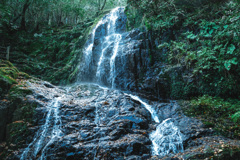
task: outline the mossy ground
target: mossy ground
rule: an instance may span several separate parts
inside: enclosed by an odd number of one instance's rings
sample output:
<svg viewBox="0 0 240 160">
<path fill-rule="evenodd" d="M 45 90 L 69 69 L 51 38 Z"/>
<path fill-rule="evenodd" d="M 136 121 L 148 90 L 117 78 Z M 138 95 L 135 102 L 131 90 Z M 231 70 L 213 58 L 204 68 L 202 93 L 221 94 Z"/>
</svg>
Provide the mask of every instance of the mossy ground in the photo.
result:
<svg viewBox="0 0 240 160">
<path fill-rule="evenodd" d="M 26 138 L 30 133 L 28 127 L 32 122 L 33 116 L 37 105 L 33 103 L 30 103 L 25 96 L 33 94 L 26 84 L 26 80 L 30 80 L 31 77 L 27 74 L 23 72 L 19 72 L 17 68 L 13 64 L 8 61 L 0 60 L 0 88 L 1 90 L 0 101 L 8 105 L 6 109 L 6 115 L 1 115 L 5 117 L 6 121 L 6 125 L 4 131 L 6 128 L 6 136 L 4 139 L 6 142 L 4 151 L 0 153 L 0 159 L 5 159 L 11 152 L 11 151 L 20 147 L 25 144 Z M 5 123 L 4 121 L 0 123 Z"/>
<path fill-rule="evenodd" d="M 187 116 L 191 116 L 199 119 L 202 120 L 206 127 L 214 129 L 216 134 L 219 134 L 229 138 L 236 139 L 240 139 L 240 122 L 239 124 L 240 117 L 235 117 L 234 115 L 239 112 L 240 108 L 240 101 L 238 100 L 231 100 L 233 99 L 226 100 L 219 98 L 208 96 L 204 96 L 198 98 L 191 101 L 181 101 L 180 103 L 183 109 L 183 110 Z"/>
</svg>

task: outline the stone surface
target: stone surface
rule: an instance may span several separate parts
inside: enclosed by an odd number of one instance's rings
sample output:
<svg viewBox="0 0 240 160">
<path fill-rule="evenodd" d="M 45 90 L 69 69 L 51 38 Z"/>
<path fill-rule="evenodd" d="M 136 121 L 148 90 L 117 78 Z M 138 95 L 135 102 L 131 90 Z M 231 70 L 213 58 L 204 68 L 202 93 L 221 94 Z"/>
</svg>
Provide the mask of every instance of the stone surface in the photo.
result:
<svg viewBox="0 0 240 160">
<path fill-rule="evenodd" d="M 40 132 L 42 127 L 45 123 L 49 104 L 51 104 L 53 99 L 57 97 L 62 97 L 59 106 L 59 114 L 61 121 L 60 128 L 61 132 L 60 137 L 56 139 L 48 145 L 47 144 L 51 135 L 51 131 L 54 126 L 51 122 L 46 135 L 42 142 L 41 148 L 36 155 L 40 156 L 42 148 L 47 145 L 47 148 L 44 152 L 46 159 L 109 159 L 161 159 L 166 157 L 152 157 L 151 150 L 152 143 L 149 137 L 150 133 L 154 131 L 157 125 L 151 118 L 151 114 L 137 101 L 132 99 L 121 91 L 104 88 L 93 84 L 80 84 L 67 87 L 58 87 L 50 85 L 45 82 L 39 81 L 32 82 L 26 81 L 27 87 L 32 90 L 33 95 L 26 95 L 26 103 L 37 104 L 34 114 L 33 123 L 28 125 L 28 133 L 23 141 L 16 143 L 13 141 L 11 145 L 0 148 L 9 154 L 7 159 L 19 159 L 26 148 Z M 176 154 L 170 153 L 167 157 L 170 158 L 194 157 L 200 154 L 201 156 L 206 157 L 208 156 L 207 152 L 210 147 L 229 143 L 233 146 L 239 146 L 239 141 L 230 140 L 223 137 L 215 136 L 210 128 L 206 128 L 199 120 L 187 117 L 182 113 L 181 108 L 176 101 L 171 101 L 162 103 L 143 99 L 143 101 L 148 102 L 157 112 L 160 121 L 170 118 L 174 125 L 180 129 L 183 139 L 185 152 Z M 49 120 L 54 123 L 54 117 Z M 16 123 L 22 123 L 19 119 Z M 27 154 L 31 156 L 31 151 Z M 200 152 L 203 150 L 204 154 Z"/>
</svg>

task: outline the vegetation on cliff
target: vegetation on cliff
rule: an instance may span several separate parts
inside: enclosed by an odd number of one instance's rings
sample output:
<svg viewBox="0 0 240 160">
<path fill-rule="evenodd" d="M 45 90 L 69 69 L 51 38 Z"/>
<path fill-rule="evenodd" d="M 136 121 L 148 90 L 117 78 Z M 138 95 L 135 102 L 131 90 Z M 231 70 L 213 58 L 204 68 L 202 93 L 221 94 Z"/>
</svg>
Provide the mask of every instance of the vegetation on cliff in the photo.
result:
<svg viewBox="0 0 240 160">
<path fill-rule="evenodd" d="M 128 17 L 128 28 L 131 29 L 138 27 L 145 29 L 150 33 L 153 44 L 157 49 L 151 52 L 151 58 L 154 69 L 154 64 L 163 63 L 165 67 L 159 68 L 159 78 L 167 79 L 166 94 L 173 99 L 194 99 L 185 108 L 188 115 L 192 115 L 203 118 L 208 126 L 214 127 L 218 131 L 227 136 L 233 138 L 239 138 L 239 130 L 240 110 L 239 106 L 240 90 L 240 86 L 239 82 L 240 76 L 240 32 L 240 8 L 239 1 L 229 0 L 195 0 L 191 1 L 169 0 L 145 0 L 139 1 L 129 0 L 126 10 Z"/>
</svg>

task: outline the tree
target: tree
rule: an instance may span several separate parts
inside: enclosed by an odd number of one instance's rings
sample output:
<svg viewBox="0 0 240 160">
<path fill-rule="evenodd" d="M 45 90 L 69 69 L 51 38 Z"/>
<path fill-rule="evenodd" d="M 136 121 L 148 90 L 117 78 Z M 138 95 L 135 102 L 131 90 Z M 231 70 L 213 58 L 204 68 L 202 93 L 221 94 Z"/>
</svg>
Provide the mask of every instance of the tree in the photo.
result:
<svg viewBox="0 0 240 160">
<path fill-rule="evenodd" d="M 22 13 L 21 16 L 22 14 L 21 25 L 21 29 L 26 30 L 26 18 L 25 15 L 26 17 L 26 12 L 29 7 L 31 3 L 30 4 L 30 0 L 26 0 L 23 7 Z"/>
</svg>

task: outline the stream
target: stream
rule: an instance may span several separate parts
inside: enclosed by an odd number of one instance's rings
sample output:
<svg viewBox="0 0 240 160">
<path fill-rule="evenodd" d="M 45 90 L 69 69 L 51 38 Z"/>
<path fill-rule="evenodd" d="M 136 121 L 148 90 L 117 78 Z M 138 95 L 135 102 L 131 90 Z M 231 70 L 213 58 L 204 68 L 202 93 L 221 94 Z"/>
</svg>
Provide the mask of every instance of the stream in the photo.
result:
<svg viewBox="0 0 240 160">
<path fill-rule="evenodd" d="M 145 159 L 151 155 L 164 156 L 171 153 L 183 152 L 183 135 L 179 129 L 175 124 L 171 117 L 162 117 L 160 111 L 156 109 L 156 102 L 152 102 L 141 98 L 134 93 L 127 92 L 125 87 L 130 84 L 128 72 L 128 64 L 125 64 L 124 49 L 134 50 L 134 45 L 125 42 L 130 38 L 126 32 L 126 16 L 122 7 L 119 7 L 114 9 L 100 20 L 93 30 L 87 43 L 86 43 L 82 62 L 83 66 L 79 66 L 79 80 L 75 84 L 65 87 L 58 87 L 42 84 L 29 83 L 30 88 L 36 93 L 35 98 L 44 102 L 45 107 L 38 108 L 42 119 L 41 119 L 32 140 L 22 152 L 20 156 L 20 160 L 31 159 L 57 159 L 104 159 L 104 157 L 124 157 L 128 156 L 139 155 Z M 169 103 L 170 108 L 175 106 Z M 154 108 L 150 103 L 154 104 Z"/>
</svg>

